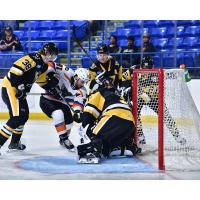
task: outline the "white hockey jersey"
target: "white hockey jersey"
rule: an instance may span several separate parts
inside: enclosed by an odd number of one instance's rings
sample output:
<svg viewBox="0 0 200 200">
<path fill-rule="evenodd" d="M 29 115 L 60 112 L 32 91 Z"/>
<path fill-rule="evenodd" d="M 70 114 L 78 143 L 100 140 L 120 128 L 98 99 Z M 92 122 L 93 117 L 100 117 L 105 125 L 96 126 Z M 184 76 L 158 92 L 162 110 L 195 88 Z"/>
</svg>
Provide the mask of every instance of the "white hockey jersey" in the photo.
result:
<svg viewBox="0 0 200 200">
<path fill-rule="evenodd" d="M 55 65 L 56 69 L 56 72 L 59 77 L 59 84 L 58 84 L 61 91 L 66 90 L 68 94 L 67 96 L 64 96 L 65 99 L 68 104 L 73 107 L 74 110 L 83 110 L 84 104 L 84 103 L 86 99 L 87 92 L 85 87 L 82 87 L 78 89 L 75 88 L 74 84 L 74 80 L 75 72 L 71 69 L 67 67 L 64 65 L 57 64 Z M 64 104 L 66 103 L 62 100 L 61 100 L 55 96 L 51 95 L 44 95 L 45 98 L 56 101 L 61 102 Z"/>
</svg>

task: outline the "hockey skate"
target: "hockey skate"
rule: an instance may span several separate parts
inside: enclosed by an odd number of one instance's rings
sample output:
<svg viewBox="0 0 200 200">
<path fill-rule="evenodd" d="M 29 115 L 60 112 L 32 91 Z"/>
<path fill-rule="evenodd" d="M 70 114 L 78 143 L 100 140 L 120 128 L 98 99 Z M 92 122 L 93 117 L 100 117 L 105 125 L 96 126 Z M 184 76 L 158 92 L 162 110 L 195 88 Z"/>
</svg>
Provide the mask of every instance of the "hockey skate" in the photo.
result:
<svg viewBox="0 0 200 200">
<path fill-rule="evenodd" d="M 61 137 L 60 135 L 60 141 L 59 142 L 61 146 L 71 151 L 75 151 L 74 148 L 74 146 L 68 138 L 69 137 Z"/>
<path fill-rule="evenodd" d="M 19 141 L 18 143 L 10 143 L 8 147 L 8 151 L 6 152 L 20 151 L 22 151 L 26 149 L 26 146 Z"/>
<path fill-rule="evenodd" d="M 100 162 L 100 158 L 96 156 L 94 156 L 96 155 L 92 153 L 88 153 L 84 156 L 80 156 L 78 162 L 78 163 L 87 164 L 98 164 Z"/>
</svg>

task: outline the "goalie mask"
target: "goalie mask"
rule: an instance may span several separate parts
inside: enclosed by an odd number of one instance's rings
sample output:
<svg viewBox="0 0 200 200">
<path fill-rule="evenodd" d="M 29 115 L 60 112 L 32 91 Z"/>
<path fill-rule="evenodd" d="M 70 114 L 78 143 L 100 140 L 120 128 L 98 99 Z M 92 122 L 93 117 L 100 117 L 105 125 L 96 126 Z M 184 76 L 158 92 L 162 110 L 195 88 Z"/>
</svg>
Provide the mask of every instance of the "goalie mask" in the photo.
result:
<svg viewBox="0 0 200 200">
<path fill-rule="evenodd" d="M 154 63 L 152 58 L 150 57 L 145 57 L 142 59 L 141 68 L 146 69 L 150 69 L 154 68 Z"/>
<path fill-rule="evenodd" d="M 45 44 L 42 48 L 40 52 L 42 57 L 43 61 L 46 63 L 50 61 L 55 61 L 57 58 L 58 53 L 58 49 L 54 43 L 50 42 L 50 43 Z"/>
<path fill-rule="evenodd" d="M 103 44 L 101 46 L 100 44 L 97 48 L 97 57 L 98 61 L 102 63 L 106 63 L 108 59 L 108 56 L 109 54 L 107 45 Z"/>
</svg>

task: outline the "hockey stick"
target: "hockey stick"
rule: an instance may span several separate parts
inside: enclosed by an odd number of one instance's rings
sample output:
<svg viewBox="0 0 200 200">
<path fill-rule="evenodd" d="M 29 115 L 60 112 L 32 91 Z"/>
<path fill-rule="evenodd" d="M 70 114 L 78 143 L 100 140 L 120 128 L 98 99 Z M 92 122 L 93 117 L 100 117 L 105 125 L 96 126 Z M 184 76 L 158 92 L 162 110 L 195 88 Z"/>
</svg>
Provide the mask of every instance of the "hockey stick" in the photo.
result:
<svg viewBox="0 0 200 200">
<path fill-rule="evenodd" d="M 76 32 L 76 28 L 77 27 L 73 26 L 73 32 L 74 38 L 76 42 L 86 55 L 95 66 L 95 61 L 94 60 L 91 56 L 85 49 L 82 45 L 77 37 Z"/>
</svg>

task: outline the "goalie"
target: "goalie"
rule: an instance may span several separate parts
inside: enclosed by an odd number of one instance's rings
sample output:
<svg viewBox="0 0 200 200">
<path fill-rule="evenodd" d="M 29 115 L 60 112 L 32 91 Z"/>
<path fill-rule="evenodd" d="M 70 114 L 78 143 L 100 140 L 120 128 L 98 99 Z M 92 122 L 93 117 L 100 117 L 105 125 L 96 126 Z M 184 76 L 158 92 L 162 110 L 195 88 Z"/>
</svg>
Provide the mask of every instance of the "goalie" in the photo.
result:
<svg viewBox="0 0 200 200">
<path fill-rule="evenodd" d="M 151 109 L 156 113 L 158 113 L 158 86 L 157 81 L 158 83 L 158 78 L 154 73 L 150 73 L 148 74 L 140 74 L 138 78 L 138 89 L 139 87 L 138 96 L 137 108 L 138 116 L 138 139 L 140 144 L 146 144 L 146 140 L 143 131 L 141 117 L 141 113 L 143 106 L 147 106 Z M 170 113 L 165 103 L 164 104 L 164 121 L 167 127 L 170 131 L 170 132 L 177 142 L 181 144 L 182 145 L 186 143 L 186 142 L 185 138 L 181 137 L 180 133 L 177 127 L 176 123 Z M 142 61 L 141 68 L 144 69 L 151 69 L 154 67 L 153 64 L 153 60 L 149 57 L 145 57 Z M 128 74 L 127 71 L 124 77 L 125 80 L 129 81 L 129 84 L 131 84 L 130 80 L 131 76 L 125 76 Z M 129 74 L 132 74 L 133 71 L 129 71 Z M 131 95 L 131 92 L 128 94 Z"/>
<path fill-rule="evenodd" d="M 90 95 L 85 107 L 81 118 L 82 122 L 82 126 L 84 130 L 87 135 L 91 140 L 89 143 L 80 145 L 77 147 L 79 158 L 79 163 L 98 163 L 102 155 L 108 157 L 111 151 L 115 148 L 119 146 L 124 146 L 127 150 L 131 151 L 133 156 L 142 150 L 133 143 L 134 127 L 134 121 L 132 113 L 129 107 L 125 101 L 119 96 L 115 93 L 115 89 L 113 87 L 113 79 L 103 79 L 102 82 L 103 87 L 94 93 Z"/>
</svg>

